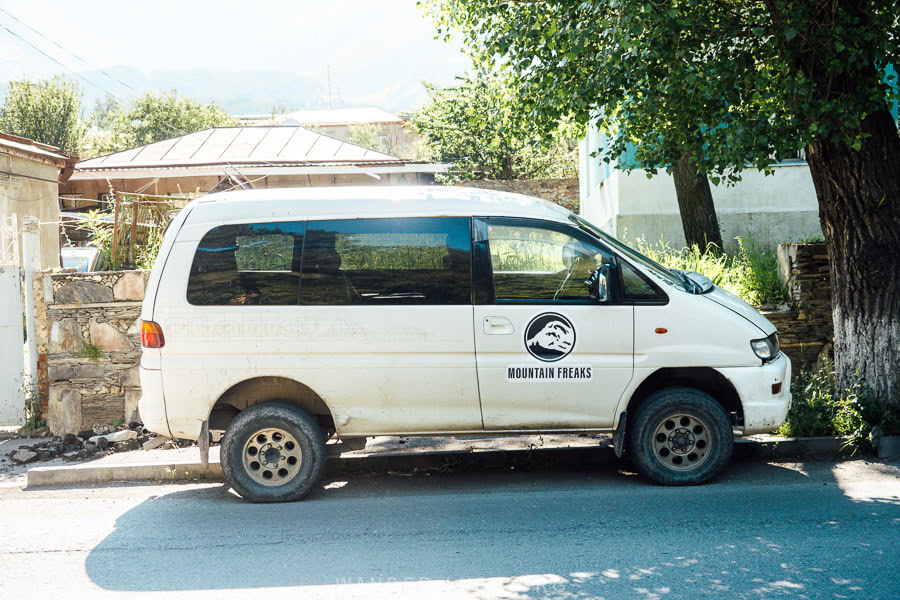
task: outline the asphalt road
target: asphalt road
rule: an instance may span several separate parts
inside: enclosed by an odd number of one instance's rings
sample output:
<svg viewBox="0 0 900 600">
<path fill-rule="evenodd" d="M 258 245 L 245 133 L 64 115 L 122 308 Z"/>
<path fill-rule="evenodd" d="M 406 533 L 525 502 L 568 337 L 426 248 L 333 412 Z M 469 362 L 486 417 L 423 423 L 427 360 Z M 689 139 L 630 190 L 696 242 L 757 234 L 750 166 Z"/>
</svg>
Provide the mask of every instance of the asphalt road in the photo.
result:
<svg viewBox="0 0 900 600">
<path fill-rule="evenodd" d="M 142 592 L 141 597 L 239 598 L 560 598 L 656 599 L 685 598 L 824 598 L 897 599 L 900 594 L 900 464 L 857 460 L 838 463 L 733 463 L 720 481 L 703 487 L 665 488 L 649 485 L 615 463 L 592 469 L 385 474 L 324 481 L 321 489 L 304 502 L 282 505 L 245 504 L 220 484 L 145 485 L 30 491 L 13 488 L 0 489 L 0 598 L 107 598 Z"/>
</svg>

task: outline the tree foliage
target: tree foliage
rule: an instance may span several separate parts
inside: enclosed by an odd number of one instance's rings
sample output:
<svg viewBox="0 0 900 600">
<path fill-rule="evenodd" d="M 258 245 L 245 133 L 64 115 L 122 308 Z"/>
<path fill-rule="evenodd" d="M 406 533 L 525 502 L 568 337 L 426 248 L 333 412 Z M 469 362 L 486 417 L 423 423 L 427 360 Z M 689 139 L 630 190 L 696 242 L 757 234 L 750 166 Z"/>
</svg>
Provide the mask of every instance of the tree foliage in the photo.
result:
<svg viewBox="0 0 900 600">
<path fill-rule="evenodd" d="M 456 85 L 445 87 L 425 83 L 428 100 L 424 106 L 412 114 L 411 123 L 417 132 L 425 137 L 428 158 L 454 164 L 454 169 L 446 179 L 453 181 L 480 179 L 516 179 L 546 177 L 571 177 L 577 173 L 577 158 L 573 142 L 580 134 L 579 128 L 566 124 L 542 129 L 527 116 L 519 88 L 497 74 L 478 69 L 475 74 L 458 77 Z"/>
<path fill-rule="evenodd" d="M 747 165 L 766 170 L 779 155 L 795 151 L 814 141 L 843 143 L 857 149 L 862 142 L 861 121 L 896 96 L 896 75 L 885 76 L 884 66 L 900 62 L 900 3 L 896 0 L 841 2 L 801 0 L 730 0 L 722 2 L 699 0 L 618 0 L 519 2 L 504 0 L 431 0 L 426 6 L 444 37 L 461 30 L 477 59 L 486 64 L 501 64 L 519 78 L 531 116 L 551 126 L 565 115 L 585 124 L 593 116 L 612 137 L 604 158 L 615 159 L 633 144 L 636 162 L 619 166 L 654 169 L 677 162 L 687 148 L 700 171 L 724 175 L 733 180 Z M 865 84 L 847 88 L 849 81 Z"/>
<path fill-rule="evenodd" d="M 81 92 L 76 84 L 60 76 L 51 79 L 33 82 L 28 80 L 9 82 L 6 98 L 0 113 L 0 129 L 5 132 L 57 147 L 69 154 L 78 155 L 84 133 L 84 127 L 80 120 L 81 102 Z"/>
<path fill-rule="evenodd" d="M 175 90 L 157 94 L 150 92 L 136 98 L 125 108 L 110 100 L 98 102 L 91 120 L 103 129 L 92 136 L 91 153 L 95 155 L 113 152 L 159 141 L 214 127 L 235 125 L 239 122 L 216 103 L 205 104 L 190 98 L 179 96 Z"/>
<path fill-rule="evenodd" d="M 837 386 L 848 390 L 860 375 L 883 405 L 900 409 L 900 299 L 900 140 L 890 109 L 898 100 L 896 68 L 900 61 L 900 0 L 588 0 L 584 1 L 430 0 L 427 7 L 445 37 L 460 29 L 479 62 L 500 65 L 518 78 L 531 118 L 548 126 L 566 114 L 583 123 L 594 117 L 611 138 L 604 159 L 618 159 L 631 144 L 636 148 L 634 163 L 618 167 L 655 169 L 687 158 L 715 184 L 720 175 L 733 182 L 748 166 L 769 171 L 777 157 L 804 148 L 818 199 L 820 220 L 831 264 Z"/>
</svg>

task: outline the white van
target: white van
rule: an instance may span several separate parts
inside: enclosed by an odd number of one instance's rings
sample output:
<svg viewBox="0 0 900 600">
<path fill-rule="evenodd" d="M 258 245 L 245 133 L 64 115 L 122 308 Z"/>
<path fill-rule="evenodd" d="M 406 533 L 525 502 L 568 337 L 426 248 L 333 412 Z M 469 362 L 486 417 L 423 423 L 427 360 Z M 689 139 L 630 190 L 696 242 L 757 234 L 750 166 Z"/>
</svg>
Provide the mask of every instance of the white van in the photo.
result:
<svg viewBox="0 0 900 600">
<path fill-rule="evenodd" d="M 774 326 L 754 309 L 697 274 L 664 269 L 564 208 L 539 199 L 469 187 L 378 187 L 279 189 L 214 194 L 192 201 L 170 225 L 151 275 L 143 306 L 140 414 L 146 427 L 162 435 L 208 443 L 210 431 L 224 431 L 220 455 L 226 480 L 244 499 L 263 502 L 297 500 L 311 490 L 323 470 L 326 439 L 336 436 L 346 448 L 377 435 L 500 435 L 542 432 L 613 432 L 617 454 L 627 453 L 643 475 L 662 484 L 696 484 L 710 480 L 730 459 L 734 435 L 771 431 L 783 422 L 790 404 L 790 361 L 780 350 Z"/>
</svg>

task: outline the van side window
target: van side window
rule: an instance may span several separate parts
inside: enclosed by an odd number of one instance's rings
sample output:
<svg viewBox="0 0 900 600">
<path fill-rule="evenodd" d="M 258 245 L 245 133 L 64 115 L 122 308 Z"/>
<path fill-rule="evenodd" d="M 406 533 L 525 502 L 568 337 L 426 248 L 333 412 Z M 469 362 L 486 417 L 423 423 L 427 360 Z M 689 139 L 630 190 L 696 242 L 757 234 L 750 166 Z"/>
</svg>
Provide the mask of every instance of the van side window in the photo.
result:
<svg viewBox="0 0 900 600">
<path fill-rule="evenodd" d="M 279 222 L 272 223 L 228 225 L 217 227 L 206 233 L 200 242 L 193 261 L 188 281 L 187 297 L 189 303 L 196 305 L 299 305 L 300 262 L 305 226 L 305 222 Z"/>
<path fill-rule="evenodd" d="M 629 264 L 623 260 L 619 260 L 618 264 L 621 280 L 621 287 L 624 300 L 645 303 L 665 302 L 667 297 L 655 286 L 651 283 L 647 277 L 637 271 Z"/>
<path fill-rule="evenodd" d="M 487 234 L 496 301 L 524 301 L 593 302 L 586 282 L 604 261 L 609 262 L 611 257 L 598 246 L 552 227 L 521 225 L 489 224 Z"/>
<path fill-rule="evenodd" d="M 303 254 L 300 298 L 303 305 L 471 304 L 471 239 L 469 219 L 461 217 L 436 218 L 347 219 L 309 222 Z"/>
</svg>

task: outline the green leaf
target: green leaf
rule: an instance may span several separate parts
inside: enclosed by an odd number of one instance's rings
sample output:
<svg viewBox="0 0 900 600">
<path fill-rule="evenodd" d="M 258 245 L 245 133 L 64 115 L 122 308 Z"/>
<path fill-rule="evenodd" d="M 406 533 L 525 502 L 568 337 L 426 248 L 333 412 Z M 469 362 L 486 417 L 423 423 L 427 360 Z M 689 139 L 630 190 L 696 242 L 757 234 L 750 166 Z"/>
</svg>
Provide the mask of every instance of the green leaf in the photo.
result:
<svg viewBox="0 0 900 600">
<path fill-rule="evenodd" d="M 785 27 L 784 32 L 785 40 L 790 41 L 798 34 L 797 30 L 792 27 L 788 26 L 789 27 Z"/>
</svg>

